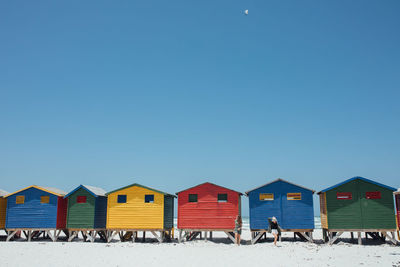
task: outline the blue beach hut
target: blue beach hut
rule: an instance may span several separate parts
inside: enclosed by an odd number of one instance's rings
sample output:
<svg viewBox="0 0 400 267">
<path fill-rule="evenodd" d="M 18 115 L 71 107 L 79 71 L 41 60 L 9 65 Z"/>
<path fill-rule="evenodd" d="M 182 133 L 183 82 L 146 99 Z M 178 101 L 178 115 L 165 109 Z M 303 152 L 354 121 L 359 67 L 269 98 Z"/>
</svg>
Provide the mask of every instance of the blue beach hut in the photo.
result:
<svg viewBox="0 0 400 267">
<path fill-rule="evenodd" d="M 269 226 L 268 219 L 276 216 L 282 232 L 293 232 L 295 237 L 298 235 L 301 239 L 305 239 L 312 242 L 312 232 L 314 227 L 313 195 L 315 191 L 282 179 L 278 179 L 246 192 L 246 194 L 249 198 L 250 224 L 250 229 L 252 233 L 252 244 L 256 243 L 262 236 L 265 236 Z"/>
<path fill-rule="evenodd" d="M 7 200 L 6 219 L 6 229 L 8 233 L 7 242 L 19 231 L 23 231 L 28 240 L 28 241 L 43 234 L 48 236 L 54 241 L 56 241 L 61 231 L 65 230 L 66 226 L 67 204 L 67 200 L 64 198 L 65 192 L 61 190 L 54 188 L 38 186 L 33 185 L 10 194 L 6 196 Z M 52 229 L 53 233 L 50 232 Z"/>
</svg>

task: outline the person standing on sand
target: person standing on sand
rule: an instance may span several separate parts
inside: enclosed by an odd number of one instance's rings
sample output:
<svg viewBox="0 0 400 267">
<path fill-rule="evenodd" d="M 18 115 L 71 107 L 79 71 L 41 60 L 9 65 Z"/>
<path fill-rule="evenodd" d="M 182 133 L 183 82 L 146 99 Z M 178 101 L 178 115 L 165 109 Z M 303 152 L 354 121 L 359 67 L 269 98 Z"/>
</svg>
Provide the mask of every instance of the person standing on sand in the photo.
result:
<svg viewBox="0 0 400 267">
<path fill-rule="evenodd" d="M 240 245 L 241 236 L 242 228 L 242 219 L 240 215 L 237 215 L 235 222 L 235 229 L 234 229 L 236 244 L 239 245 Z"/>
<path fill-rule="evenodd" d="M 272 219 L 268 219 L 269 223 L 270 230 L 274 237 L 274 244 L 276 247 L 277 240 L 280 233 L 280 228 L 278 223 L 276 217 L 272 217 Z"/>
</svg>

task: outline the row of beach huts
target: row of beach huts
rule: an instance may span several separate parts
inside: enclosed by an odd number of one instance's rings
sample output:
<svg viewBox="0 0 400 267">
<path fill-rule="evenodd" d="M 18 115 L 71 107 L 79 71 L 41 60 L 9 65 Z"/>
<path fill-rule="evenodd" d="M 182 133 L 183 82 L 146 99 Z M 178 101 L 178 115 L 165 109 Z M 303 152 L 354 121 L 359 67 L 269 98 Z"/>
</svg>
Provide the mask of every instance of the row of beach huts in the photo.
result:
<svg viewBox="0 0 400 267">
<path fill-rule="evenodd" d="M 86 240 L 93 242 L 97 237 L 108 243 L 118 236 L 122 241 L 139 240 L 139 232 L 143 241 L 146 237 L 146 232 L 151 234 L 160 242 L 174 238 L 174 199 L 177 198 L 178 210 L 177 223 L 178 241 L 191 240 L 204 234 L 205 239 L 212 238 L 212 232 L 223 231 L 235 243 L 233 232 L 236 216 L 241 214 L 241 192 L 207 182 L 172 194 L 167 193 L 138 184 L 133 184 L 108 192 L 94 186 L 80 185 L 68 194 L 58 189 L 33 185 L 13 193 L 0 190 L 0 228 L 7 232 L 6 242 L 24 236 L 29 241 L 44 237 L 56 241 L 63 232 L 70 242 L 80 234 Z M 319 192 L 321 225 L 324 241 L 333 244 L 344 232 L 356 233 L 361 244 L 361 233 L 373 239 L 388 240 L 394 244 L 397 244 L 395 233 L 399 234 L 400 208 L 400 192 L 394 188 L 362 177 L 354 177 Z M 313 198 L 315 191 L 282 179 L 278 179 L 245 192 L 249 200 L 249 215 L 252 244 L 265 237 L 268 230 L 268 218 L 276 217 L 283 232 L 293 232 L 295 237 L 313 242 L 314 219 Z"/>
</svg>

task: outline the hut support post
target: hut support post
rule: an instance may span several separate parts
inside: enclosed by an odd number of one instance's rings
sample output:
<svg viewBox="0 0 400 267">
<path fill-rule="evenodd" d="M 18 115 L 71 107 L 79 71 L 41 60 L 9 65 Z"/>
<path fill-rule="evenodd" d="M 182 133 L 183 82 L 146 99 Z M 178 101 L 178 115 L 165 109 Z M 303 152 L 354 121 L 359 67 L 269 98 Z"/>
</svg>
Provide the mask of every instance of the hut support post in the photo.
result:
<svg viewBox="0 0 400 267">
<path fill-rule="evenodd" d="M 397 242 L 395 238 L 395 233 L 394 232 L 390 232 L 392 236 L 391 238 L 388 234 L 387 236 L 390 241 L 395 245 L 397 245 Z"/>
<path fill-rule="evenodd" d="M 254 239 L 253 237 L 251 243 L 254 244 L 259 240 L 264 233 L 266 231 L 263 231 L 259 232 L 256 236 L 254 233 Z"/>
<path fill-rule="evenodd" d="M 28 230 L 28 237 L 27 235 L 28 242 L 31 242 L 32 236 L 32 230 Z"/>
<path fill-rule="evenodd" d="M 143 235 L 142 242 L 145 242 L 146 238 L 146 231 L 143 231 Z"/>
<path fill-rule="evenodd" d="M 210 240 L 214 239 L 213 238 L 212 234 L 214 233 L 211 231 L 210 232 Z"/>
<path fill-rule="evenodd" d="M 330 232 L 330 238 L 329 245 L 331 245 L 344 233 L 342 232 L 338 232 L 333 238 L 333 234 L 334 233 Z"/>
<path fill-rule="evenodd" d="M 307 240 L 312 243 L 313 243 L 313 241 L 312 237 L 310 237 L 305 233 L 303 232 L 299 232 L 299 234 L 305 238 Z"/>
<path fill-rule="evenodd" d="M 399 242 L 400 240 L 400 231 L 397 231 L 397 235 Z"/>
<path fill-rule="evenodd" d="M 352 231 L 351 233 L 351 239 L 353 242 L 354 239 L 354 235 Z"/>
<path fill-rule="evenodd" d="M 162 243 L 163 242 L 162 233 L 161 233 L 160 237 L 155 231 L 151 231 L 151 232 L 155 238 L 160 242 L 158 243 Z"/>
<path fill-rule="evenodd" d="M 207 241 L 207 236 L 208 232 L 206 230 L 204 233 L 205 241 Z"/>
<path fill-rule="evenodd" d="M 358 244 L 361 245 L 362 245 L 362 241 L 361 232 L 357 232 L 358 240 Z"/>
<path fill-rule="evenodd" d="M 18 231 L 8 231 L 8 235 L 6 241 L 6 242 L 10 241 L 11 237 L 12 239 L 13 237 L 17 232 Z"/>
<path fill-rule="evenodd" d="M 68 242 L 70 242 L 77 236 L 77 232 L 75 231 L 69 231 L 69 235 Z"/>
<path fill-rule="evenodd" d="M 229 231 L 224 231 L 230 240 L 234 243 L 236 243 L 236 241 L 232 235 L 231 235 Z"/>
<path fill-rule="evenodd" d="M 111 231 L 106 231 L 108 232 L 107 237 L 108 235 L 107 239 L 107 243 L 110 243 L 113 239 L 118 233 L 119 232 L 115 231 L 109 230 Z"/>
<path fill-rule="evenodd" d="M 181 243 L 182 239 L 182 230 L 179 230 L 178 242 Z"/>
</svg>

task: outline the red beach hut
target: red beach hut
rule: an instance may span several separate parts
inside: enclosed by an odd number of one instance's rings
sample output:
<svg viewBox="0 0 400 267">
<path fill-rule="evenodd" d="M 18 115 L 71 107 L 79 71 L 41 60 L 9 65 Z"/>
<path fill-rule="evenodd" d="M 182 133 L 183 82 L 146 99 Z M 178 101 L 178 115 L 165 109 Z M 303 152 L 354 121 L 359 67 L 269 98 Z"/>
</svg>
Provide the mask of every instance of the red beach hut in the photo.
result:
<svg viewBox="0 0 400 267">
<path fill-rule="evenodd" d="M 179 239 L 180 243 L 185 237 L 187 241 L 193 239 L 204 231 L 206 240 L 208 231 L 211 239 L 213 231 L 224 231 L 232 241 L 235 242 L 232 233 L 235 226 L 235 219 L 237 215 L 241 215 L 241 197 L 242 193 L 217 185 L 207 182 L 176 193 L 178 197 L 178 219 Z"/>
</svg>

